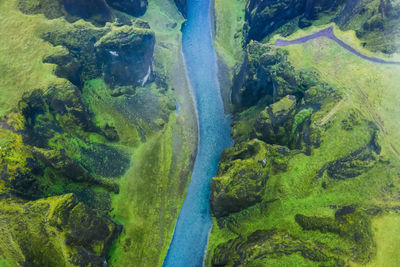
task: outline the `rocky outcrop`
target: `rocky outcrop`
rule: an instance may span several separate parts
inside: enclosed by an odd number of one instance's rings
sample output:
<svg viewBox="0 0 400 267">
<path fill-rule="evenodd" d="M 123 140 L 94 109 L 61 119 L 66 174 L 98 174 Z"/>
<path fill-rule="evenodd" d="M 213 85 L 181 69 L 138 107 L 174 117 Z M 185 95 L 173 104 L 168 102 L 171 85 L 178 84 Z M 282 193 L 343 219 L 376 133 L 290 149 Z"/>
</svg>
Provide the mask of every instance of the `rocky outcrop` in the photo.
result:
<svg viewBox="0 0 400 267">
<path fill-rule="evenodd" d="M 307 216 L 298 214 L 295 217 L 296 222 L 301 226 L 303 230 L 310 231 L 310 230 L 315 231 L 317 230 L 323 233 L 333 233 L 338 235 L 342 238 L 350 241 L 353 245 L 352 253 L 351 257 L 352 259 L 361 263 L 366 263 L 370 261 L 375 251 L 375 244 L 373 240 L 369 217 L 363 212 L 358 210 L 353 206 L 346 206 L 336 211 L 334 218 L 326 217 Z"/>
<path fill-rule="evenodd" d="M 142 86 L 152 78 L 152 66 L 155 41 L 154 33 L 146 22 L 139 20 L 135 20 L 132 25 L 127 25 L 116 27 L 88 27 L 87 25 L 75 24 L 63 30 L 51 31 L 43 35 L 43 38 L 54 45 L 63 45 L 67 50 L 51 56 L 45 59 L 45 62 L 53 63 L 57 64 L 56 74 L 69 79 L 73 83 L 79 87 L 83 86 L 84 81 L 104 76 L 106 83 L 113 89 L 119 86 Z"/>
<path fill-rule="evenodd" d="M 126 13 L 136 17 L 144 14 L 146 10 L 148 4 L 147 0 L 106 0 L 107 4 L 115 9 Z"/>
<path fill-rule="evenodd" d="M 296 108 L 296 99 L 293 95 L 289 95 L 277 102 L 265 108 L 260 114 L 256 121 L 255 126 L 255 132 L 258 138 L 272 144 L 288 144 L 290 136 L 288 133 L 290 133 L 292 128 L 295 110 Z"/>
<path fill-rule="evenodd" d="M 95 48 L 98 55 L 99 62 L 103 62 L 103 71 L 105 81 L 112 87 L 128 85 L 139 86 L 143 86 L 151 77 L 152 72 L 153 50 L 154 52 L 155 38 L 154 34 L 148 27 L 142 28 L 138 28 L 134 26 L 123 26 L 111 31 L 99 39 L 94 45 Z"/>
<path fill-rule="evenodd" d="M 211 183 L 211 192 L 210 201 L 212 214 L 217 217 L 222 217 L 241 210 L 260 202 L 264 194 L 265 187 L 269 174 L 285 170 L 289 154 L 289 151 L 284 147 L 268 145 L 261 141 L 257 140 L 252 141 L 229 148 L 223 152 L 218 172 L 218 176 L 214 178 Z"/>
<path fill-rule="evenodd" d="M 365 47 L 373 51 L 379 51 L 390 54 L 400 50 L 395 36 L 399 36 L 400 30 L 397 26 L 400 22 L 400 5 L 392 0 L 376 0 L 372 1 L 368 0 L 362 0 L 360 1 L 347 1 L 342 11 L 334 18 L 334 22 L 340 25 L 340 27 L 347 30 L 350 29 L 355 30 L 358 38 L 362 40 Z"/>
<path fill-rule="evenodd" d="M 329 162 L 320 169 L 318 173 L 317 178 L 321 178 L 325 173 L 331 178 L 338 180 L 344 180 L 356 177 L 366 172 L 375 166 L 379 159 L 379 155 L 381 151 L 381 147 L 377 142 L 377 138 L 376 133 L 372 133 L 372 137 L 369 143 L 363 147 L 343 157 L 331 162 Z M 324 188 L 327 183 L 323 183 Z M 374 125 L 370 128 L 374 129 Z"/>
<path fill-rule="evenodd" d="M 246 237 L 239 237 L 228 241 L 219 245 L 214 251 L 211 266 L 265 266 L 255 262 L 258 259 L 264 259 L 268 257 L 275 258 L 284 255 L 289 255 L 297 253 L 312 261 L 317 265 L 325 265 L 342 266 L 346 263 L 332 252 L 326 244 L 319 243 L 304 239 L 296 238 L 286 231 L 273 229 L 271 230 L 258 230 L 250 234 Z"/>
<path fill-rule="evenodd" d="M 255 105 L 267 105 L 275 102 L 289 94 L 301 97 L 305 89 L 308 84 L 303 84 L 311 80 L 297 75 L 293 68 L 287 60 L 287 55 L 284 51 L 275 50 L 271 47 L 255 41 L 251 41 L 246 48 L 246 59 L 240 72 L 235 75 L 234 80 L 234 86 L 232 90 L 232 101 L 238 111 L 239 110 Z"/>
<path fill-rule="evenodd" d="M 11 199 L 0 199 L 0 223 L 1 227 L 0 236 L 3 244 L 0 248 L 0 254 L 6 258 L 14 266 L 34 264 L 40 266 L 59 266 L 61 262 L 70 264 L 74 266 L 104 266 L 105 256 L 112 243 L 121 230 L 121 226 L 115 223 L 107 216 L 82 204 L 71 194 L 59 196 L 28 202 L 23 202 Z"/>
<path fill-rule="evenodd" d="M 260 40 L 284 24 L 289 20 L 303 14 L 305 10 L 307 0 L 259 0 L 248 0 L 246 7 L 246 21 L 248 29 L 248 35 L 247 37 L 248 41 L 253 40 Z"/>
</svg>

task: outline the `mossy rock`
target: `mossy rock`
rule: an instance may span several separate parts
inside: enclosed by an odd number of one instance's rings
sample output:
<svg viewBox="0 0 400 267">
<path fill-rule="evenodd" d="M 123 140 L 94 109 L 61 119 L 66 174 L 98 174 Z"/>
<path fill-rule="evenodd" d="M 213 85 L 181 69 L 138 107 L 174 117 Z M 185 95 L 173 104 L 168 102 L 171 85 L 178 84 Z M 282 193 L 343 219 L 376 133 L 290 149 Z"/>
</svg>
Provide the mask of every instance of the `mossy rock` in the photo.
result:
<svg viewBox="0 0 400 267">
<path fill-rule="evenodd" d="M 296 238 L 286 231 L 273 229 L 271 230 L 258 230 L 244 237 L 237 237 L 219 245 L 215 248 L 212 260 L 211 266 L 258 266 L 255 261 L 269 256 L 276 257 L 298 253 L 303 257 L 310 260 L 321 266 L 344 266 L 345 262 L 330 251 L 327 245 L 309 240 Z"/>
<path fill-rule="evenodd" d="M 106 216 L 82 204 L 71 194 L 54 197 L 28 202 L 23 202 L 12 199 L 1 199 L 0 223 L 2 224 L 0 254 L 6 259 L 16 265 L 33 264 L 33 266 L 102 266 L 105 260 L 105 255 L 113 241 L 121 230 L 121 226 L 117 225 Z"/>
<path fill-rule="evenodd" d="M 271 144 L 275 144 L 288 145 L 291 131 L 294 123 L 294 114 L 296 107 L 296 97 L 289 95 L 277 102 L 265 108 L 260 114 L 256 121 L 254 126 L 255 130 L 255 135 L 260 139 Z"/>
<path fill-rule="evenodd" d="M 289 154 L 289 150 L 284 147 L 269 145 L 261 141 L 255 139 L 247 143 L 238 144 L 233 147 L 228 149 L 223 152 L 218 172 L 218 176 L 214 178 L 211 183 L 211 194 L 210 199 L 212 214 L 217 217 L 222 217 L 249 207 L 261 201 L 265 191 L 265 186 L 270 174 L 273 174 L 285 170 Z"/>
<path fill-rule="evenodd" d="M 351 252 L 347 252 L 348 256 L 357 262 L 365 264 L 370 261 L 376 250 L 375 244 L 373 238 L 370 223 L 370 219 L 364 212 L 357 210 L 355 206 L 346 206 L 336 211 L 334 218 L 325 217 L 307 216 L 297 214 L 295 217 L 296 222 L 301 226 L 304 231 L 317 230 L 323 233 L 332 233 L 336 234 L 352 243 L 354 248 Z"/>
</svg>

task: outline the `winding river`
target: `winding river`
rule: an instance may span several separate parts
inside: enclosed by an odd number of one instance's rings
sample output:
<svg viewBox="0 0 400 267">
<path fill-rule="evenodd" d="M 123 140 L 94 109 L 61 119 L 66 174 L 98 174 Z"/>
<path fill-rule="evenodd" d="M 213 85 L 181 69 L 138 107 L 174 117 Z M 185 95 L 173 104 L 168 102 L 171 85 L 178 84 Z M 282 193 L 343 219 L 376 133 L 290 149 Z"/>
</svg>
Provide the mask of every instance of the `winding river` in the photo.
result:
<svg viewBox="0 0 400 267">
<path fill-rule="evenodd" d="M 210 14 L 210 0 L 187 0 L 188 11 L 186 24 L 183 29 L 183 42 L 182 46 L 187 73 L 195 101 L 198 119 L 199 131 L 198 153 L 195 162 L 191 179 L 184 202 L 177 220 L 173 237 L 166 257 L 163 264 L 164 267 L 179 267 L 202 266 L 209 235 L 212 224 L 210 213 L 209 200 L 210 190 L 209 186 L 212 178 L 216 175 L 218 164 L 222 151 L 233 143 L 230 134 L 230 122 L 229 117 L 225 116 L 217 75 L 217 60 L 213 45 Z"/>
</svg>

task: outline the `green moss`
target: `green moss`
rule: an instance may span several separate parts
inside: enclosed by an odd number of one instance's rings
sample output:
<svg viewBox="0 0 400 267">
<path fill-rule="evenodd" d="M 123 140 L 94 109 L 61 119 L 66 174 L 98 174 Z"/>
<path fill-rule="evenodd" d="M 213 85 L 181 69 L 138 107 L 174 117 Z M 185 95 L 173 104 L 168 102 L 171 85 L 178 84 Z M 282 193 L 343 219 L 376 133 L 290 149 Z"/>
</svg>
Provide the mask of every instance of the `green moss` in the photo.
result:
<svg viewBox="0 0 400 267">
<path fill-rule="evenodd" d="M 293 135 L 297 129 L 299 125 L 300 125 L 308 118 L 312 115 L 314 111 L 312 108 L 307 108 L 309 109 L 304 109 L 299 112 L 295 115 L 293 124 L 291 134 Z"/>
<path fill-rule="evenodd" d="M 307 266 L 318 266 L 321 262 L 311 261 L 309 256 L 322 251 L 329 256 L 326 265 L 332 265 L 336 262 L 348 261 L 352 264 L 374 264 L 378 259 L 374 259 L 375 251 L 380 251 L 380 261 L 383 257 L 382 242 L 375 247 L 375 242 L 380 239 L 376 234 L 373 239 L 371 224 L 377 213 L 371 210 L 384 209 L 386 201 L 392 203 L 399 188 L 398 177 L 399 156 L 397 151 L 400 146 L 398 126 L 390 114 L 398 114 L 399 82 L 395 74 L 399 67 L 381 65 L 369 62 L 350 54 L 331 40 L 320 38 L 301 45 L 290 46 L 280 49 L 283 56 L 287 53 L 287 62 L 291 67 L 293 73 L 280 69 L 274 69 L 276 83 L 289 84 L 298 94 L 296 108 L 289 130 L 281 132 L 289 136 L 293 128 L 297 129 L 296 137 L 300 136 L 311 145 L 307 154 L 291 149 L 286 170 L 270 174 L 265 186 L 262 200 L 256 204 L 222 218 L 214 219 L 214 224 L 209 243 L 207 265 L 211 265 L 213 259 L 225 258 L 228 266 L 240 260 L 251 266 L 275 264 L 290 266 L 294 259 Z M 271 229 L 288 232 L 291 237 L 300 240 L 308 240 L 315 245 L 306 246 L 310 253 L 284 253 L 278 248 L 273 248 L 267 253 L 264 245 L 255 246 L 248 240 L 258 230 L 272 231 Z M 245 146 L 251 135 L 246 129 L 252 125 L 259 114 L 261 104 L 255 102 L 250 108 L 233 116 L 233 132 L 236 140 L 240 140 L 237 145 Z M 379 54 L 374 54 L 364 49 L 353 32 L 342 32 L 335 27 L 337 36 L 368 56 L 383 57 Z M 335 212 L 348 205 L 356 205 L 360 210 L 347 217 L 344 223 L 339 223 L 334 217 Z M 261 48 L 254 42 L 249 48 L 254 50 L 252 62 L 271 66 L 257 49 L 265 49 L 275 41 L 275 37 Z M 308 218 L 315 218 L 313 229 L 302 227 L 296 222 L 296 214 L 301 214 Z M 288 39 L 296 38 L 315 31 L 322 28 L 311 28 L 306 31 L 299 31 Z M 292 242 L 282 238 L 278 243 L 290 248 Z M 244 163 L 234 167 L 245 172 L 249 170 L 248 166 Z M 236 160 L 230 159 L 221 165 L 235 164 Z M 259 257 L 251 257 L 248 251 L 256 253 Z M 384 235 L 385 231 L 381 226 L 379 234 Z M 282 110 L 278 101 L 276 111 Z M 249 157 L 254 160 L 258 157 L 254 155 Z M 260 77 L 258 72 L 256 77 L 253 81 Z M 392 61 L 399 56 L 394 55 Z M 284 90 L 284 94 L 291 94 Z"/>
<path fill-rule="evenodd" d="M 90 252 L 95 254 L 94 258 L 101 262 L 105 251 L 115 237 L 118 231 L 117 225 L 111 222 L 111 220 L 79 203 L 71 194 L 67 195 L 44 199 L 31 202 L 23 202 L 10 199 L 3 199 L 0 204 L 3 212 L 0 214 L 2 225 L 1 238 L 2 245 L 0 249 L 1 254 L 6 257 L 8 261 L 16 263 L 20 265 L 28 262 L 32 264 L 51 266 L 57 266 L 61 265 L 74 266 L 81 264 L 87 264 L 88 259 L 84 255 L 80 254 L 80 249 L 83 248 Z M 103 233 L 102 226 L 107 227 L 108 231 Z M 102 247 L 102 250 L 97 250 L 96 247 Z"/>
<path fill-rule="evenodd" d="M 38 88 L 45 88 L 50 85 L 57 84 L 62 84 L 65 82 L 58 78 L 53 74 L 54 66 L 42 62 L 43 58 L 51 53 L 60 50 L 43 41 L 38 35 L 45 29 L 50 27 L 50 23 L 42 16 L 37 15 L 31 16 L 22 14 L 18 9 L 16 0 L 0 3 L 0 21 L 3 26 L 0 33 L 2 37 L 0 43 L 2 50 L 0 54 L 0 74 L 2 78 L 0 82 L 0 116 L 3 116 L 16 106 L 23 93 Z"/>
</svg>

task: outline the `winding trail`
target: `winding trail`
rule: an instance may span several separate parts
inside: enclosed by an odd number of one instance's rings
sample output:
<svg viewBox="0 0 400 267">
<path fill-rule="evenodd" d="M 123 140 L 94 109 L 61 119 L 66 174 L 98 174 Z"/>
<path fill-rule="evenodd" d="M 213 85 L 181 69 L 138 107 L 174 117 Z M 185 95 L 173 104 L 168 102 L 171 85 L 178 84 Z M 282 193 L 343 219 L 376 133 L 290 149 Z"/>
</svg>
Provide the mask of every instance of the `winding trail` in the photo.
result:
<svg viewBox="0 0 400 267">
<path fill-rule="evenodd" d="M 400 62 L 392 61 L 386 61 L 382 59 L 367 56 L 362 54 L 352 47 L 336 37 L 333 26 L 327 28 L 315 33 L 297 39 L 291 40 L 286 40 L 278 39 L 273 46 L 277 47 L 281 47 L 298 44 L 303 44 L 313 39 L 324 37 L 328 38 L 334 41 L 338 44 L 343 48 L 355 55 L 359 57 L 372 62 L 381 64 L 396 65 L 400 65 Z"/>
<path fill-rule="evenodd" d="M 166 257 L 163 264 L 164 267 L 195 267 L 203 265 L 203 260 L 207 245 L 209 233 L 212 226 L 212 220 L 210 214 L 209 198 L 210 194 L 210 182 L 216 174 L 221 154 L 225 148 L 233 144 L 230 134 L 230 118 L 225 116 L 223 103 L 220 93 L 218 78 L 217 58 L 213 46 L 213 41 L 211 31 L 210 6 L 210 0 L 187 0 L 188 12 L 187 20 L 182 32 L 182 48 L 186 69 L 196 106 L 199 129 L 199 135 L 198 150 L 190 183 L 175 228 L 173 237 Z"/>
</svg>

